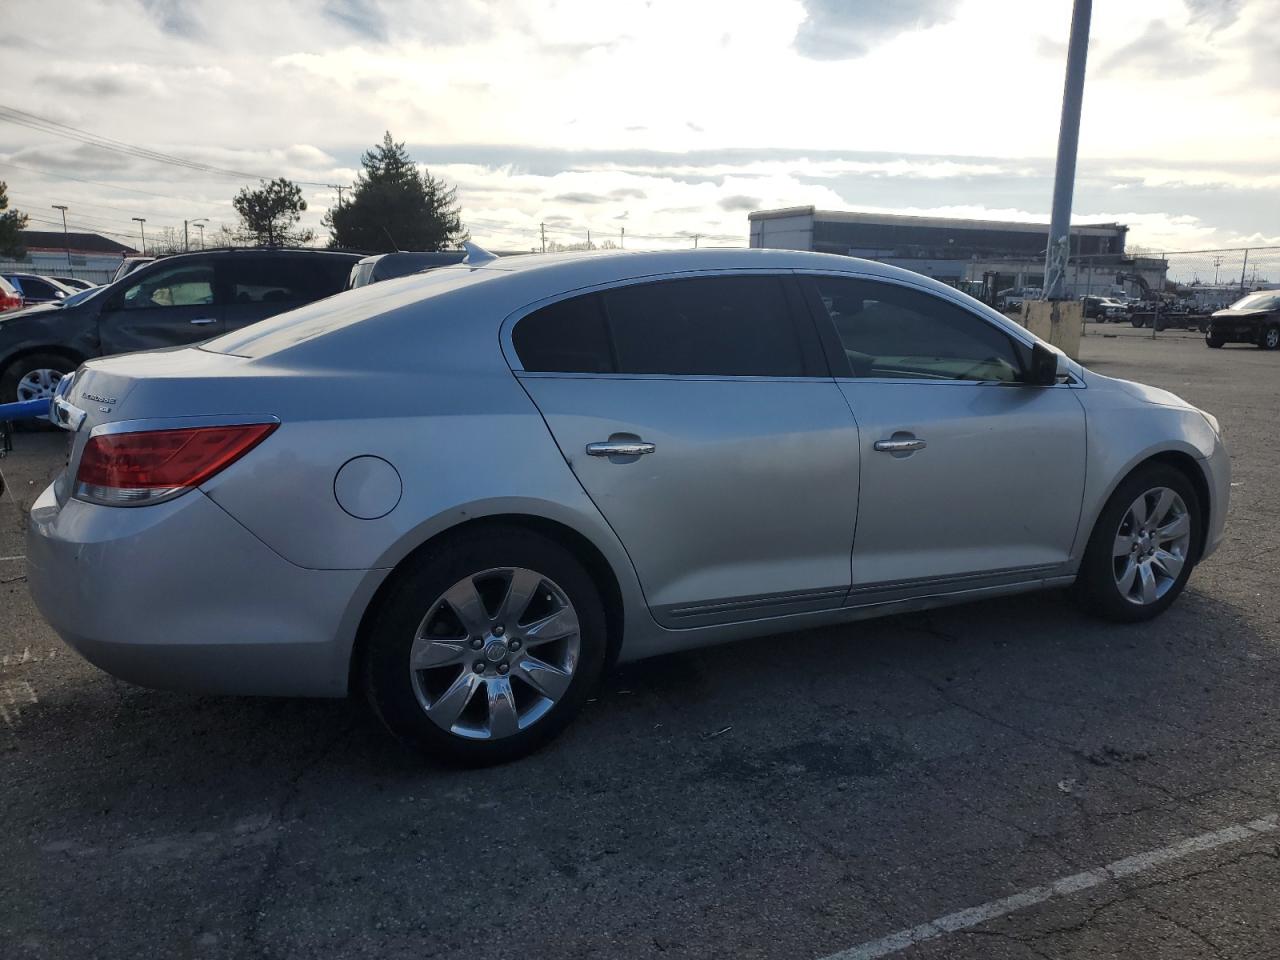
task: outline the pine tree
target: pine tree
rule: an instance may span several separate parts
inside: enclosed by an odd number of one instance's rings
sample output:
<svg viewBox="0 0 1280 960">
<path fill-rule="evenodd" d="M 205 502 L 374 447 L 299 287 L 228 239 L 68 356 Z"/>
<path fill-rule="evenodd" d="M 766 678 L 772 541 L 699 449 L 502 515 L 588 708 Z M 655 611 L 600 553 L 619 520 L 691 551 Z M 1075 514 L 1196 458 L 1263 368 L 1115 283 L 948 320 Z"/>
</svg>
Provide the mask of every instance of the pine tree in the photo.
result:
<svg viewBox="0 0 1280 960">
<path fill-rule="evenodd" d="M 26 215 L 16 210 L 8 210 L 7 184 L 0 180 L 0 256 L 17 259 L 24 255 L 25 251 L 19 232 L 26 227 L 28 220 Z"/>
<path fill-rule="evenodd" d="M 384 252 L 399 250 L 437 251 L 458 246 L 470 236 L 463 227 L 455 188 L 424 170 L 420 173 L 401 143 L 395 143 L 388 131 L 381 143 L 361 156 L 362 168 L 349 201 L 329 210 L 323 221 L 331 233 L 330 246 Z"/>
<path fill-rule="evenodd" d="M 307 206 L 299 186 L 283 177 L 263 182 L 258 189 L 243 188 L 232 201 L 241 221 L 238 236 L 241 241 L 260 246 L 294 246 L 309 243 L 315 235 L 313 230 L 293 230 Z"/>
</svg>

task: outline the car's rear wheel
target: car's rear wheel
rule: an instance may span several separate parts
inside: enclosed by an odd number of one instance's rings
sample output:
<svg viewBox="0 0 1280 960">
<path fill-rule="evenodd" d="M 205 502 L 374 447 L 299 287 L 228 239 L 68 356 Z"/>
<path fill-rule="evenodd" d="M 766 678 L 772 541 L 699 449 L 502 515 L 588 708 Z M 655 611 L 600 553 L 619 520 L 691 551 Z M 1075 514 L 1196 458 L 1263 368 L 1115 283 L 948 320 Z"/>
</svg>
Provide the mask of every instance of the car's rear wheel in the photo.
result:
<svg viewBox="0 0 1280 960">
<path fill-rule="evenodd" d="M 1259 345 L 1262 349 L 1269 350 L 1275 350 L 1280 348 L 1280 326 L 1273 325 L 1266 328 L 1261 334 L 1259 340 Z"/>
<path fill-rule="evenodd" d="M 528 754 L 556 736 L 578 712 L 602 672 L 607 645 L 605 616 L 600 596 L 589 574 L 573 554 L 554 541 L 525 529 L 493 527 L 453 543 L 422 558 L 400 578 L 380 606 L 371 629 L 364 661 L 366 692 L 377 715 L 398 738 L 437 757 L 469 765 L 500 763 Z"/>
<path fill-rule="evenodd" d="M 1158 463 L 1141 467 L 1122 482 L 1107 503 L 1097 521 L 1088 544 L 1076 584 L 1077 594 L 1086 607 L 1104 618 L 1122 622 L 1143 621 L 1159 615 L 1172 604 L 1184 587 L 1200 551 L 1201 507 L 1194 488 L 1184 473 L 1169 465 Z"/>
<path fill-rule="evenodd" d="M 61 377 L 76 365 L 65 357 L 56 354 L 34 353 L 25 356 L 11 363 L 0 375 L 0 403 L 51 398 Z"/>
<path fill-rule="evenodd" d="M 1143 328 L 1146 324 L 1146 320 L 1138 316 L 1130 317 L 1131 326 L 1135 328 Z"/>
</svg>

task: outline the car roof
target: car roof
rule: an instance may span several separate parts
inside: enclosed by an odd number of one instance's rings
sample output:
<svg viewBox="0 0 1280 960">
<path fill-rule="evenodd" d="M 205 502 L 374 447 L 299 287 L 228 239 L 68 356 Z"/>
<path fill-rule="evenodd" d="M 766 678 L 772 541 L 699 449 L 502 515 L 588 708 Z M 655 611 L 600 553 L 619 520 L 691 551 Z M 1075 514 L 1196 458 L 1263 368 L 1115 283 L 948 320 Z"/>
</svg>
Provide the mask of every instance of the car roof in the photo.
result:
<svg viewBox="0 0 1280 960">
<path fill-rule="evenodd" d="M 368 285 L 269 319 L 209 341 L 203 349 L 249 357 L 260 357 L 280 351 L 311 350 L 306 344 L 333 336 L 359 346 L 341 348 L 368 351 L 373 340 L 361 342 L 370 330 L 421 330 L 428 314 L 443 325 L 477 330 L 488 325 L 475 322 L 478 315 L 487 315 L 494 324 L 533 305 L 615 283 L 751 270 L 827 272 L 910 283 L 982 313 L 1022 340 L 1031 335 L 995 311 L 951 287 L 916 273 L 881 263 L 845 256 L 791 250 L 713 249 L 653 252 L 616 251 L 521 255 L 448 266 Z M 388 333 L 384 342 L 403 342 L 404 333 Z M 450 309 L 462 297 L 467 310 Z"/>
</svg>

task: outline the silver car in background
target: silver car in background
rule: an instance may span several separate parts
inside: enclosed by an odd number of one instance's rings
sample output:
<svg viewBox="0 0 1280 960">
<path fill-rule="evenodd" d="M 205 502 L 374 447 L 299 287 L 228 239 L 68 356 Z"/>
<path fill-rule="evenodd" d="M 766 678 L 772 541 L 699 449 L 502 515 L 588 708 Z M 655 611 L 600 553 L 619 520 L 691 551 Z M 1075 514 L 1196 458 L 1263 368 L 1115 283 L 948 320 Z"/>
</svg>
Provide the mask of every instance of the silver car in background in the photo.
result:
<svg viewBox="0 0 1280 960">
<path fill-rule="evenodd" d="M 31 510 L 29 580 L 39 608 L 68 644 L 106 671 L 142 685 L 222 693 L 333 696 L 362 691 L 394 734 L 436 755 L 473 764 L 511 759 L 548 740 L 573 717 L 608 664 L 740 638 L 1072 584 L 1088 608 L 1115 621 L 1141 621 L 1165 610 L 1222 536 L 1229 489 L 1229 463 L 1215 419 L 1167 392 L 1091 373 L 980 302 L 911 272 L 846 257 L 762 249 L 491 258 L 475 248 L 465 263 L 344 293 L 191 348 L 92 360 L 61 384 L 52 417 L 74 433 L 67 468 Z"/>
</svg>

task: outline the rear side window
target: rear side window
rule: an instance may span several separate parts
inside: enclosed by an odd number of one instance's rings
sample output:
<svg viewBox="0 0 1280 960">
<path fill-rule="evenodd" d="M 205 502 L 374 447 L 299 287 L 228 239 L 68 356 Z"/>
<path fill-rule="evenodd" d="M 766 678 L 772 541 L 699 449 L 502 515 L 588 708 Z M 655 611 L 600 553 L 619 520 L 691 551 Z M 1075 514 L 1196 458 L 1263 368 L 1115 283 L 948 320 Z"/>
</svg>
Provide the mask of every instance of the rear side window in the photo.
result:
<svg viewBox="0 0 1280 960">
<path fill-rule="evenodd" d="M 532 313 L 517 323 L 512 332 L 512 341 L 525 371 L 576 373 L 612 373 L 615 368 L 600 295 L 592 294 L 551 304 Z"/>
<path fill-rule="evenodd" d="M 715 276 L 639 284 L 607 290 L 603 295 L 619 373 L 636 374 L 743 376 L 805 376 L 805 359 L 779 276 Z"/>
<path fill-rule="evenodd" d="M 1019 382 L 1025 364 L 1021 349 L 999 328 L 953 303 L 930 293 L 888 283 L 840 277 L 813 277 L 819 299 L 836 331 L 854 377 Z"/>
<path fill-rule="evenodd" d="M 336 270 L 310 256 L 230 257 L 221 267 L 226 271 L 227 296 L 232 304 L 261 303 L 295 303 L 312 301 L 342 290 L 346 276 L 347 263 L 335 264 Z"/>
</svg>

